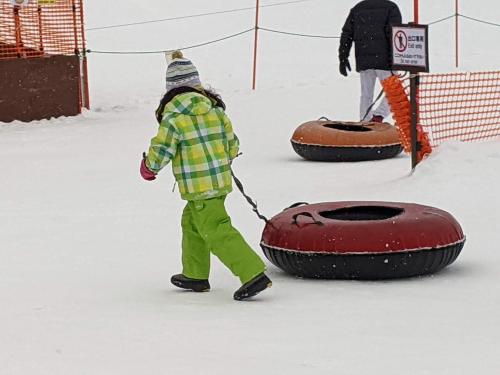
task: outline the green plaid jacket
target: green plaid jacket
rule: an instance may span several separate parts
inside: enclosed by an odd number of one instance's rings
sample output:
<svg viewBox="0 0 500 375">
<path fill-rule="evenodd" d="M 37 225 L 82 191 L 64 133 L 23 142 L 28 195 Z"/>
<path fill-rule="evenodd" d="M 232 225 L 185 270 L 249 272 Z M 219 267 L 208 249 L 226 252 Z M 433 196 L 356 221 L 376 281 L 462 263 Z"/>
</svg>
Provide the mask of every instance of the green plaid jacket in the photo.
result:
<svg viewBox="0 0 500 375">
<path fill-rule="evenodd" d="M 174 175 L 179 185 L 180 194 L 183 199 L 192 201 L 212 198 L 225 195 L 232 191 L 232 181 L 230 167 L 230 161 L 238 155 L 239 142 L 233 131 L 231 122 L 222 109 L 213 105 L 210 99 L 200 94 L 190 92 L 176 96 L 165 107 L 157 136 L 152 139 L 146 161 L 147 167 L 152 171 L 157 173 L 171 161 Z"/>
</svg>

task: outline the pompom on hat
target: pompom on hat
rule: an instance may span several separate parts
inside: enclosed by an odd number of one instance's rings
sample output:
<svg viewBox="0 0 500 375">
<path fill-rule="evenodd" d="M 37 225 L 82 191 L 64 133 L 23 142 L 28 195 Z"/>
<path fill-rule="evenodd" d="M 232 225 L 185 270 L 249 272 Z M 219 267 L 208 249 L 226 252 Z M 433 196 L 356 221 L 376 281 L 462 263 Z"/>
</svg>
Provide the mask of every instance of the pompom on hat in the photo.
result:
<svg viewBox="0 0 500 375">
<path fill-rule="evenodd" d="M 186 86 L 195 88 L 201 86 L 201 83 L 198 71 L 192 62 L 184 57 L 181 51 L 178 50 L 171 53 L 170 56 L 171 61 L 168 65 L 166 73 L 166 87 L 167 91 L 180 87 Z"/>
<path fill-rule="evenodd" d="M 184 58 L 183 54 L 180 50 L 176 50 L 176 51 L 171 52 L 170 57 L 171 60 L 178 59 L 182 59 Z"/>
</svg>

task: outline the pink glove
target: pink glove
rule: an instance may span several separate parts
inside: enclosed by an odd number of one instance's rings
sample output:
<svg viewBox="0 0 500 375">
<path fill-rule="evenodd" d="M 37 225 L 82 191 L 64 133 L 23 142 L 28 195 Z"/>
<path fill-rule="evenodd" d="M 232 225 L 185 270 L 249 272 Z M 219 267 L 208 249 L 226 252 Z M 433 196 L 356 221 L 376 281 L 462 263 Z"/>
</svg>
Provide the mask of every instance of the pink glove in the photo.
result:
<svg viewBox="0 0 500 375">
<path fill-rule="evenodd" d="M 156 173 L 153 172 L 147 167 L 145 158 L 144 157 L 141 163 L 140 170 L 141 175 L 145 180 L 150 181 L 155 180 L 156 178 Z"/>
</svg>

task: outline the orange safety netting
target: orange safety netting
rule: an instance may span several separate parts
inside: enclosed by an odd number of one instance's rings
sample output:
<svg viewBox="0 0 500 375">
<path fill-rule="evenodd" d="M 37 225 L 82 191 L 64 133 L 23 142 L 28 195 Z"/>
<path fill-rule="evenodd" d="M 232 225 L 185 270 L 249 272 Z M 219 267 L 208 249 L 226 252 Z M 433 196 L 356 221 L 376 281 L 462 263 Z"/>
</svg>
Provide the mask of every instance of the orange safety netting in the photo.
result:
<svg viewBox="0 0 500 375">
<path fill-rule="evenodd" d="M 444 74 L 421 74 L 418 98 L 419 114 L 419 122 L 423 128 L 429 135 L 432 146 L 436 146 L 447 140 L 474 141 L 491 139 L 500 136 L 500 70 L 491 72 L 460 73 Z"/>
<path fill-rule="evenodd" d="M 83 0 L 30 0 L 24 5 L 19 6 L 14 5 L 15 1 L 9 0 L 0 0 L 0 59 L 27 58 L 51 55 L 73 55 L 82 53 L 85 49 L 83 14 Z"/>
<path fill-rule="evenodd" d="M 395 119 L 401 143 L 403 145 L 405 152 L 410 153 L 412 148 L 411 137 L 411 109 L 410 102 L 402 82 L 398 76 L 394 75 L 381 82 Z M 417 123 L 417 143 L 419 146 L 417 149 L 417 159 L 419 163 L 424 157 L 432 152 L 432 150 L 427 133 L 424 130 L 421 125 Z"/>
</svg>

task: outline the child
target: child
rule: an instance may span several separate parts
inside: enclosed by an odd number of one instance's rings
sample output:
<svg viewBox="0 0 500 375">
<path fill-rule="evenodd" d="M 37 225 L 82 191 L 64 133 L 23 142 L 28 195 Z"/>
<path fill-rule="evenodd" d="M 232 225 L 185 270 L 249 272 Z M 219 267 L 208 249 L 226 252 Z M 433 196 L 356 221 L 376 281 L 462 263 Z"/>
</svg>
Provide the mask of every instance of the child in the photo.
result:
<svg viewBox="0 0 500 375">
<path fill-rule="evenodd" d="M 142 160 L 140 171 L 143 178 L 149 181 L 154 180 L 157 174 L 168 162 L 172 161 L 172 167 L 182 198 L 187 201 L 182 216 L 182 274 L 172 276 L 171 281 L 175 286 L 197 292 L 209 291 L 210 252 L 214 254 L 240 279 L 242 286 L 234 294 L 234 300 L 244 300 L 257 294 L 272 285 L 270 279 L 264 274 L 265 264 L 246 242 L 241 235 L 232 225 L 224 205 L 226 195 L 232 191 L 231 162 L 238 154 L 239 142 L 233 132 L 231 122 L 224 112 L 225 105 L 220 96 L 204 89 L 201 84 L 197 70 L 190 60 L 184 58 L 180 50 L 172 54 L 172 61 L 168 66 L 166 76 L 166 85 L 167 91 L 156 112 L 156 116 L 160 125 L 157 136 L 152 139 L 148 154 Z"/>
</svg>

